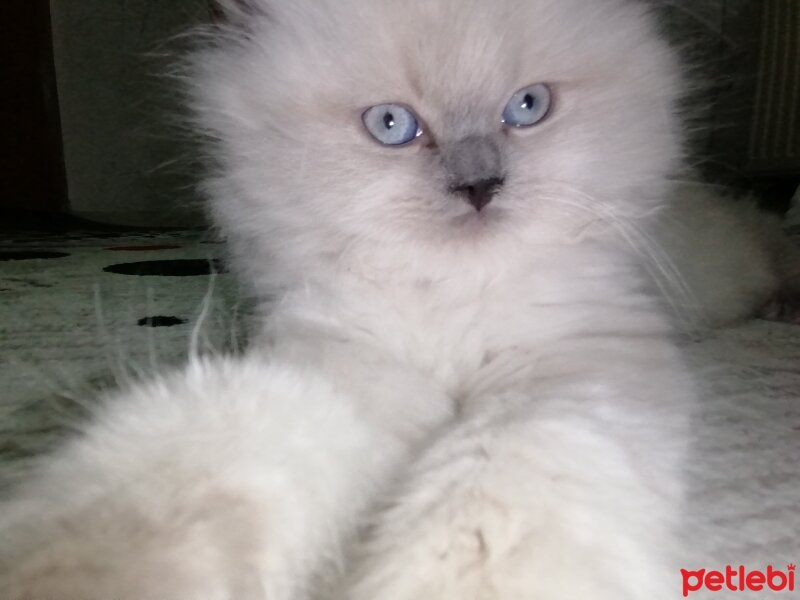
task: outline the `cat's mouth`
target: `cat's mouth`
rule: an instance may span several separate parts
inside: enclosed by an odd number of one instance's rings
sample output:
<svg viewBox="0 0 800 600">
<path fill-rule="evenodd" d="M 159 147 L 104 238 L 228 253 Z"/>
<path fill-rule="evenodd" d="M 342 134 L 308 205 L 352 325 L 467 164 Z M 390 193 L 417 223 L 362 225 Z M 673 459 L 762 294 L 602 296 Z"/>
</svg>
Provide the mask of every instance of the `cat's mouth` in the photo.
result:
<svg viewBox="0 0 800 600">
<path fill-rule="evenodd" d="M 449 223 L 455 228 L 481 231 L 496 226 L 507 218 L 509 211 L 493 203 L 478 210 L 470 208 L 451 218 Z"/>
</svg>

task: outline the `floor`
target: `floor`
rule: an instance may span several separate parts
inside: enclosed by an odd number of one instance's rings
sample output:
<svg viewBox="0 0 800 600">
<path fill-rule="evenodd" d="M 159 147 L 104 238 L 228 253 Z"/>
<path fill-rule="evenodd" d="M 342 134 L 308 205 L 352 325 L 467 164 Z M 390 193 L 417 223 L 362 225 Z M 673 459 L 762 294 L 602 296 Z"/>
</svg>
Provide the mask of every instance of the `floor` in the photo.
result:
<svg viewBox="0 0 800 600">
<path fill-rule="evenodd" d="M 27 456 L 56 440 L 64 425 L 85 410 L 85 405 L 99 389 L 141 372 L 163 369 L 186 358 L 195 328 L 203 333 L 197 343 L 219 349 L 235 344 L 238 290 L 221 261 L 221 246 L 202 230 L 143 231 L 91 229 L 44 231 L 31 230 L 0 234 L 0 461 Z M 203 312 L 203 327 L 196 327 Z"/>
</svg>

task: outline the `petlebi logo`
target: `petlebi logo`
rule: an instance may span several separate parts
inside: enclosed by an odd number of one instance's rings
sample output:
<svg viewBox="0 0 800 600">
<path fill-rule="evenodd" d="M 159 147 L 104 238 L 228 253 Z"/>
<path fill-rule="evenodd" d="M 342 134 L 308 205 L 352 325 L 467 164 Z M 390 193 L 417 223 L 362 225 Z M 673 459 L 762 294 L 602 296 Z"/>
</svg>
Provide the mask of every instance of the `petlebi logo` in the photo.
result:
<svg viewBox="0 0 800 600">
<path fill-rule="evenodd" d="M 729 565 L 722 571 L 701 569 L 693 571 L 682 569 L 683 591 L 683 596 L 688 598 L 691 594 L 704 590 L 715 592 L 794 592 L 796 588 L 795 576 L 796 572 L 796 564 L 789 564 L 785 570 L 769 565 L 766 570 L 749 570 L 744 566 L 734 567 Z"/>
</svg>

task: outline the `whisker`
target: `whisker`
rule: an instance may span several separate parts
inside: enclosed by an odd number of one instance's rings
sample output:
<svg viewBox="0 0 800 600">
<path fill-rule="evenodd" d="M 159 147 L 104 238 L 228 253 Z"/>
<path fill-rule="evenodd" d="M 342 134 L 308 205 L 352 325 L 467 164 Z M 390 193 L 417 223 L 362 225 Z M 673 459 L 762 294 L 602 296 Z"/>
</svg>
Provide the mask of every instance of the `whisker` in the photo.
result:
<svg viewBox="0 0 800 600">
<path fill-rule="evenodd" d="M 611 226 L 625 244 L 644 260 L 643 266 L 682 325 L 690 332 L 694 331 L 702 318 L 696 309 L 699 304 L 695 295 L 670 256 L 656 239 L 634 220 L 650 218 L 658 213 L 662 207 L 651 208 L 634 215 L 634 218 L 620 215 L 618 209 L 579 189 L 563 184 L 560 188 L 561 193 L 553 194 L 549 200 L 591 216 Z"/>
</svg>

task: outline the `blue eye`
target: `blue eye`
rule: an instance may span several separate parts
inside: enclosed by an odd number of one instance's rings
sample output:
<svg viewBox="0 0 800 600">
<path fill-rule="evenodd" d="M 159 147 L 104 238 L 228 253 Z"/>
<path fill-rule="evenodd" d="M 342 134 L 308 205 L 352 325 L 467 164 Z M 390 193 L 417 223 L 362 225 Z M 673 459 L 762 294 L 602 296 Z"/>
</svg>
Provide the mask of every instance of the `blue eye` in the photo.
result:
<svg viewBox="0 0 800 600">
<path fill-rule="evenodd" d="M 543 121 L 549 114 L 552 104 L 552 92 L 546 84 L 536 84 L 520 90 L 514 94 L 503 112 L 503 123 L 509 126 L 521 128 L 530 127 Z"/>
<path fill-rule="evenodd" d="M 417 118 L 411 110 L 401 105 L 392 104 L 374 106 L 365 111 L 362 116 L 363 123 L 368 131 L 376 140 L 385 145 L 398 146 L 411 142 L 423 133 L 421 129 Z"/>
</svg>

